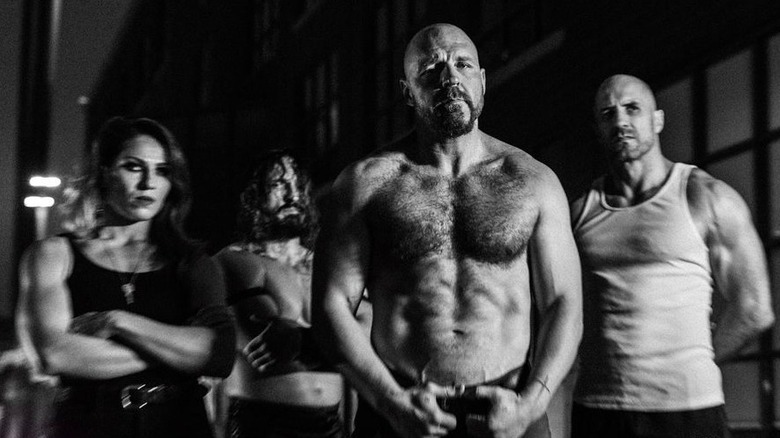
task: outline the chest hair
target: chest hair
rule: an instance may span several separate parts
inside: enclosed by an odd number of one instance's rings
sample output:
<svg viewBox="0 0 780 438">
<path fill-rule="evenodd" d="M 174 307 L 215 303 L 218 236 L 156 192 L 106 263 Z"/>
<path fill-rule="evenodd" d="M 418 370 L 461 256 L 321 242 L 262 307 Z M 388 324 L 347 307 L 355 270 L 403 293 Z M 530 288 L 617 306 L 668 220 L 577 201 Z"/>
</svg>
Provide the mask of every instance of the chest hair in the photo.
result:
<svg viewBox="0 0 780 438">
<path fill-rule="evenodd" d="M 455 259 L 466 258 L 493 264 L 509 264 L 525 252 L 537 214 L 536 204 L 530 196 L 525 178 L 506 174 L 497 169 L 478 172 L 455 179 L 415 172 L 409 172 L 385 184 L 369 204 L 369 222 L 379 250 L 392 261 L 407 263 L 433 256 Z"/>
</svg>

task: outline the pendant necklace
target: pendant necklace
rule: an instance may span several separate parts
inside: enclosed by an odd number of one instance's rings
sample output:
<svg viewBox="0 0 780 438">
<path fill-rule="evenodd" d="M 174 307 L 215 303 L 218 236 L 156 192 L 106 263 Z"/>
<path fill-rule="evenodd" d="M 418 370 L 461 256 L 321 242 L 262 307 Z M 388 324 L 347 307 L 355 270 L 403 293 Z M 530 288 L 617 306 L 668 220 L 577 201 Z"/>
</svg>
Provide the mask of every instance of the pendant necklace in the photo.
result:
<svg viewBox="0 0 780 438">
<path fill-rule="evenodd" d="M 135 282 L 141 262 L 145 259 L 144 255 L 148 245 L 144 245 L 139 251 L 133 272 L 129 273 L 129 278 L 125 282 L 125 276 L 126 272 L 122 272 L 117 269 L 117 264 L 113 256 L 113 252 L 109 250 L 108 246 L 104 242 L 104 251 L 108 256 L 114 270 L 119 278 L 121 284 L 120 288 L 128 305 L 134 304 Z"/>
</svg>

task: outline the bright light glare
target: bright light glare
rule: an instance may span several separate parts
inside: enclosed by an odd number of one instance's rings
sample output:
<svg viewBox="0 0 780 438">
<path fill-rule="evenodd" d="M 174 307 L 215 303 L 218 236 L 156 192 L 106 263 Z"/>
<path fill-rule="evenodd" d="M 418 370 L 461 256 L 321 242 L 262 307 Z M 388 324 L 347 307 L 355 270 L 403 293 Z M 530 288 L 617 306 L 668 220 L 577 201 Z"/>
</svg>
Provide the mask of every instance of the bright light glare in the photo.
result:
<svg viewBox="0 0 780 438">
<path fill-rule="evenodd" d="M 24 198 L 24 205 L 27 207 L 52 207 L 54 204 L 54 198 L 50 197 L 33 196 L 29 196 Z"/>
<path fill-rule="evenodd" d="M 60 186 L 61 182 L 60 178 L 56 177 L 32 176 L 29 181 L 30 186 L 35 187 L 56 187 Z"/>
</svg>

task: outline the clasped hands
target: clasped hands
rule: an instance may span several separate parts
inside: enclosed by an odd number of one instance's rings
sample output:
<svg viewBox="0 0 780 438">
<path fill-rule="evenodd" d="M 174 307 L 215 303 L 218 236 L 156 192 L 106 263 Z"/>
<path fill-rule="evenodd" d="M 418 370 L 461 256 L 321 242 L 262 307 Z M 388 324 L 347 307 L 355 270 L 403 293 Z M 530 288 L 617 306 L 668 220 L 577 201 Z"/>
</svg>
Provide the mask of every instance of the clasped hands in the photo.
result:
<svg viewBox="0 0 780 438">
<path fill-rule="evenodd" d="M 482 401 L 486 406 L 486 412 L 482 413 L 467 414 L 465 418 L 465 428 L 469 436 L 486 437 L 516 438 L 522 435 L 535 418 L 531 418 L 531 403 L 512 390 L 496 386 L 482 386 L 466 389 L 462 386 L 443 386 L 429 382 L 423 385 L 406 389 L 391 401 L 385 412 L 389 415 L 388 419 L 397 432 L 403 437 L 431 437 L 444 436 L 458 427 L 462 427 L 454 415 L 443 408 L 448 398 L 459 399 L 470 399 L 476 402 Z"/>
</svg>

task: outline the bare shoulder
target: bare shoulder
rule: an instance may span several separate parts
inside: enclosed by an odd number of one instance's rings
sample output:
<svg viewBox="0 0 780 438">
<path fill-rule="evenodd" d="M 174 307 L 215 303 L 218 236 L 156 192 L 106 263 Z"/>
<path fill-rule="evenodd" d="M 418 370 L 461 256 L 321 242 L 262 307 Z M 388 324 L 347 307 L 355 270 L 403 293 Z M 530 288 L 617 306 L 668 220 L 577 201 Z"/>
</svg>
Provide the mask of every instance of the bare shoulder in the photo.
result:
<svg viewBox="0 0 780 438">
<path fill-rule="evenodd" d="M 503 158 L 503 168 L 509 175 L 525 181 L 534 190 L 543 195 L 561 190 L 561 185 L 557 176 L 548 166 L 532 157 L 531 155 L 521 149 L 495 139 L 489 137 L 493 142 L 492 148 L 496 151 L 498 156 Z"/>
<path fill-rule="evenodd" d="M 240 243 L 231 243 L 223 248 L 215 254 L 214 253 L 213 258 L 218 264 L 227 266 L 239 262 L 246 257 L 247 252 Z"/>
<path fill-rule="evenodd" d="M 692 170 L 686 190 L 689 207 L 695 221 L 706 224 L 708 228 L 716 225 L 723 220 L 729 221 L 750 222 L 751 218 L 750 210 L 741 195 L 734 189 L 726 183 L 697 168 Z"/>
<path fill-rule="evenodd" d="M 349 205 L 358 205 L 363 203 L 382 185 L 395 177 L 410 165 L 407 155 L 398 149 L 385 149 L 376 152 L 367 157 L 349 165 L 342 171 L 325 196 L 326 201 L 345 207 Z"/>
<path fill-rule="evenodd" d="M 267 264 L 270 260 L 245 249 L 241 243 L 234 243 L 227 246 L 214 255 L 213 258 L 219 266 L 224 274 L 228 285 L 229 290 L 240 290 L 260 285 L 267 269 Z"/>
<path fill-rule="evenodd" d="M 71 266 L 73 256 L 70 245 L 65 237 L 55 236 L 34 242 L 26 249 L 23 258 L 24 265 L 33 266 L 37 265 L 43 267 L 53 272 L 59 271 L 68 272 Z"/>
<path fill-rule="evenodd" d="M 64 279 L 68 277 L 72 268 L 73 262 L 73 253 L 67 239 L 60 236 L 54 236 L 35 242 L 26 249 L 22 257 L 21 268 L 23 276 L 36 272 L 35 278 L 42 278 L 41 275 L 45 275 L 49 278 L 54 279 Z"/>
</svg>

